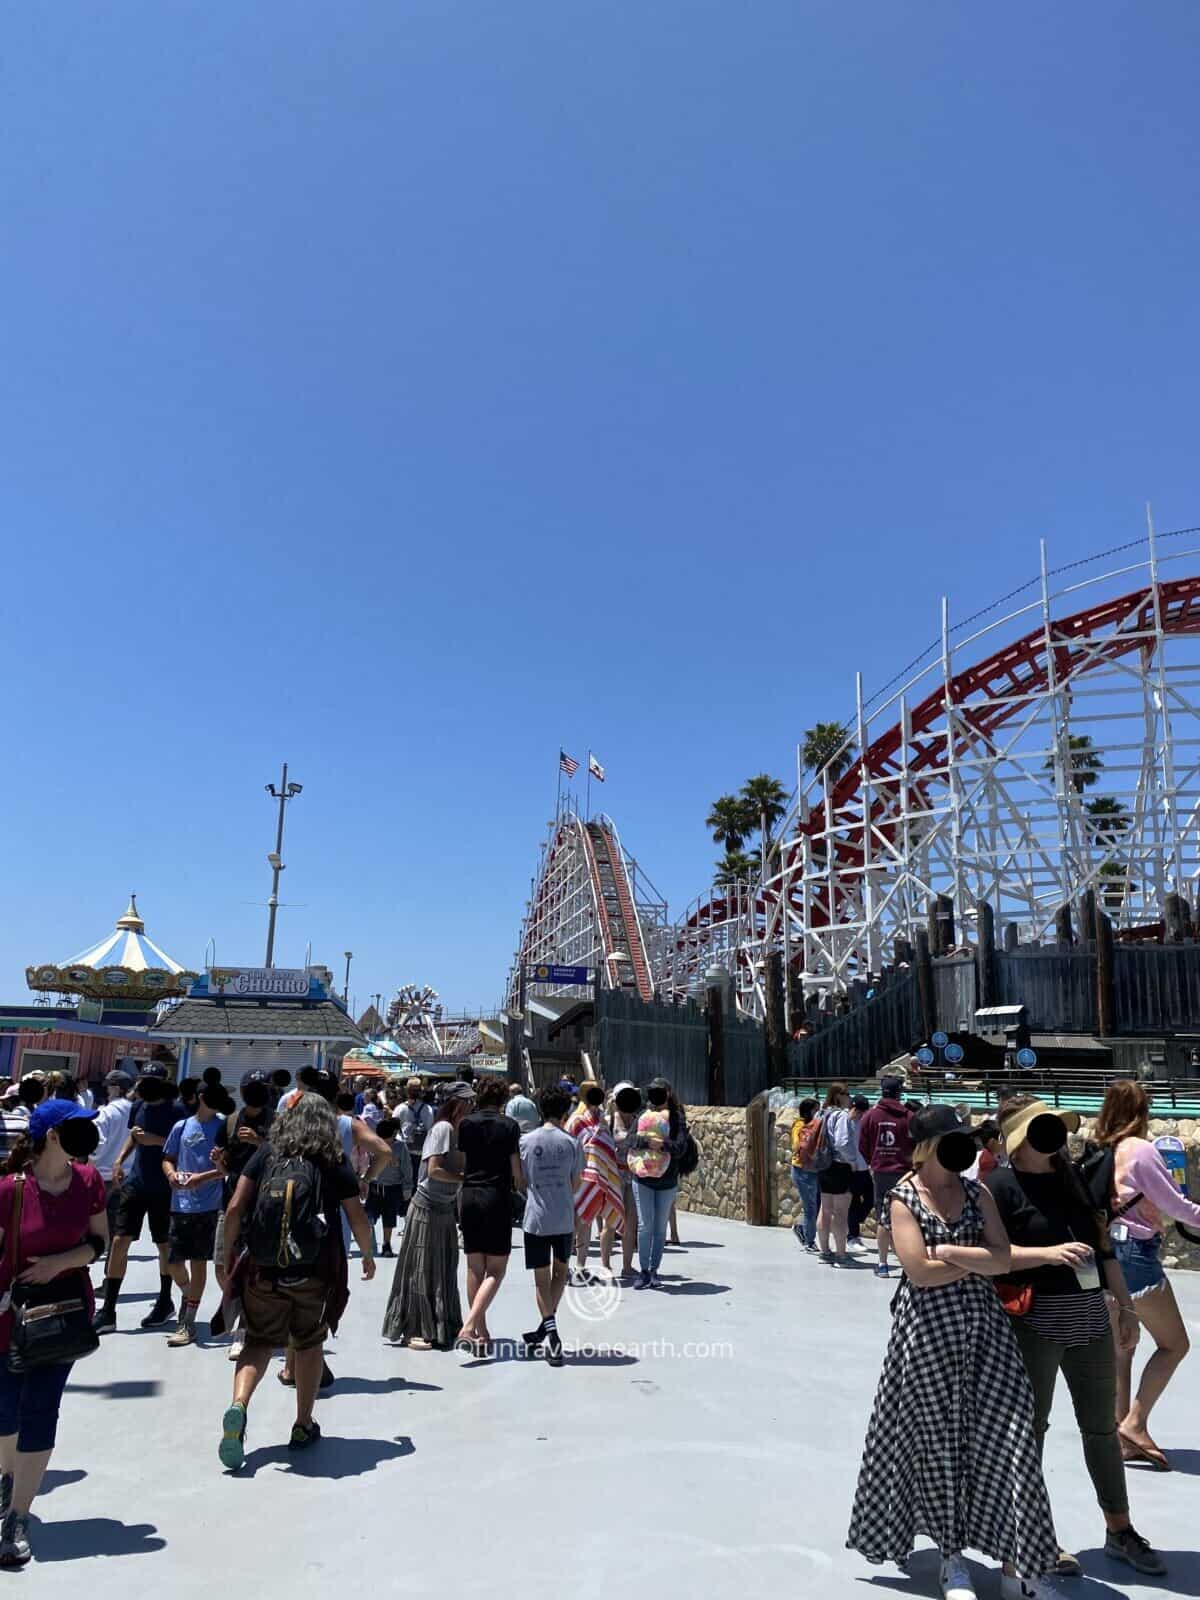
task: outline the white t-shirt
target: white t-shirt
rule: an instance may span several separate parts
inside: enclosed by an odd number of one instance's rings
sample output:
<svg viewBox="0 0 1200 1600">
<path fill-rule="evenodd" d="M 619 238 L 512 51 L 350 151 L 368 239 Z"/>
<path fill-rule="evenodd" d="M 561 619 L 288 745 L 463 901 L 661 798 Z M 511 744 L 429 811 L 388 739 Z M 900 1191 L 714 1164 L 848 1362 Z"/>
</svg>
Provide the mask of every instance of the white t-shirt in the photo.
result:
<svg viewBox="0 0 1200 1600">
<path fill-rule="evenodd" d="M 91 1160 L 100 1175 L 107 1183 L 112 1180 L 114 1164 L 128 1136 L 132 1103 L 129 1098 L 122 1096 L 111 1100 L 99 1110 L 94 1120 L 100 1140 Z"/>
<path fill-rule="evenodd" d="M 575 1219 L 574 1206 L 574 1183 L 582 1172 L 585 1158 L 582 1144 L 554 1124 L 546 1124 L 540 1128 L 521 1137 L 519 1146 L 521 1163 L 528 1187 L 523 1220 L 524 1231 L 534 1235 L 559 1236 L 573 1232 Z"/>
<path fill-rule="evenodd" d="M 442 1199 L 449 1193 L 457 1190 L 461 1186 L 453 1182 L 447 1183 L 428 1172 L 429 1160 L 435 1156 L 445 1156 L 455 1148 L 454 1127 L 449 1121 L 444 1119 L 434 1123 L 425 1140 L 421 1154 L 418 1187 L 432 1198 Z"/>
</svg>

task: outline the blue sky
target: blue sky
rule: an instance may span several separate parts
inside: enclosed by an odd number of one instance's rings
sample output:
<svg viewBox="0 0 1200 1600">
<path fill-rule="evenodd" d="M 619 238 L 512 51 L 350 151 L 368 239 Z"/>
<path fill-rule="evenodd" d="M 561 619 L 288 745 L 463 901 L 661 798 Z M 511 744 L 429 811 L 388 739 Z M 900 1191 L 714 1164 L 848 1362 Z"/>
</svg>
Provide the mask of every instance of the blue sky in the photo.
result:
<svg viewBox="0 0 1200 1600">
<path fill-rule="evenodd" d="M 133 0 L 115 7 L 23 7 L 7 17 L 0 119 L 0 494 L 4 523 L 4 916 L 0 924 L 0 998 L 22 999 L 26 962 L 65 958 L 103 934 L 137 888 L 151 935 L 186 964 L 261 959 L 273 818 L 263 789 L 285 757 L 305 789 L 290 815 L 278 961 L 355 959 L 357 1000 L 417 980 L 468 1007 L 497 999 L 555 788 L 557 749 L 596 750 L 610 773 L 603 799 L 630 847 L 674 904 L 701 889 L 715 852 L 702 824 L 710 799 L 763 768 L 788 779 L 801 730 L 852 705 L 854 671 L 882 682 L 935 633 L 942 592 L 961 616 L 1034 572 L 1041 535 L 1061 562 L 1138 535 L 1147 498 L 1163 528 L 1197 523 L 1198 10 L 1189 3 L 980 7 L 788 0 L 483 5 Z"/>
</svg>

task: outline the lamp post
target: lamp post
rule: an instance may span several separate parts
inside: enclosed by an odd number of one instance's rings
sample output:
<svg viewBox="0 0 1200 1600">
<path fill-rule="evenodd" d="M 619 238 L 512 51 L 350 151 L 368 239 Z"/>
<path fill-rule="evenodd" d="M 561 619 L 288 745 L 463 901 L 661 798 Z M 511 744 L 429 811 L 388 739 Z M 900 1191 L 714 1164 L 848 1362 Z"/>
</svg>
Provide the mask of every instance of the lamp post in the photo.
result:
<svg viewBox="0 0 1200 1600">
<path fill-rule="evenodd" d="M 350 1002 L 349 980 L 351 963 L 353 958 L 353 952 L 346 950 L 344 956 L 346 965 L 345 970 L 344 1000 L 348 1011 L 349 1010 Z"/>
<path fill-rule="evenodd" d="M 268 903 L 269 913 L 265 965 L 269 968 L 273 966 L 274 943 L 277 912 L 279 903 L 278 892 L 280 874 L 285 868 L 282 859 L 282 849 L 286 803 L 302 792 L 302 784 L 288 782 L 288 768 L 285 761 L 282 768 L 281 782 L 278 789 L 273 783 L 264 785 L 266 792 L 278 801 L 278 818 L 275 850 L 268 854 L 267 859 L 273 874 L 271 895 Z"/>
</svg>

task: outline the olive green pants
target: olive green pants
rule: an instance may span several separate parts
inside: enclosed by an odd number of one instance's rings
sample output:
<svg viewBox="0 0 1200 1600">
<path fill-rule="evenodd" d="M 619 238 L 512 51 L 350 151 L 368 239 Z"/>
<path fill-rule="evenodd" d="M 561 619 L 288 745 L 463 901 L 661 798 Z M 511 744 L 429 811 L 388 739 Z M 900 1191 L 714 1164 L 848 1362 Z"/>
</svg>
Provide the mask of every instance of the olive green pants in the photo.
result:
<svg viewBox="0 0 1200 1600">
<path fill-rule="evenodd" d="M 1118 1514 L 1129 1511 L 1125 1472 L 1115 1421 L 1116 1387 L 1115 1350 L 1111 1334 L 1085 1345 L 1069 1347 L 1053 1343 L 1028 1327 L 1020 1317 L 1010 1319 L 1031 1383 L 1035 1405 L 1035 1427 L 1040 1455 L 1048 1425 L 1059 1370 L 1066 1380 L 1083 1446 L 1084 1456 L 1101 1511 Z"/>
</svg>

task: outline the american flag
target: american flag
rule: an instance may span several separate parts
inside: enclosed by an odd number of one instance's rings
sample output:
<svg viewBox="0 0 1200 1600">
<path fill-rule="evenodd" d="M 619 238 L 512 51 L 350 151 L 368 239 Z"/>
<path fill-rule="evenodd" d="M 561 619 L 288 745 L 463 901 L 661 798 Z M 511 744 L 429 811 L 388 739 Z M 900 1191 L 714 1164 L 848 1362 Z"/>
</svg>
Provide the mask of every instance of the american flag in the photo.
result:
<svg viewBox="0 0 1200 1600">
<path fill-rule="evenodd" d="M 605 772 L 604 768 L 595 757 L 589 751 L 588 765 L 590 774 L 601 782 L 605 782 Z"/>
<path fill-rule="evenodd" d="M 575 759 L 571 757 L 560 747 L 560 770 L 569 777 L 573 777 L 579 769 L 579 762 Z"/>
</svg>

